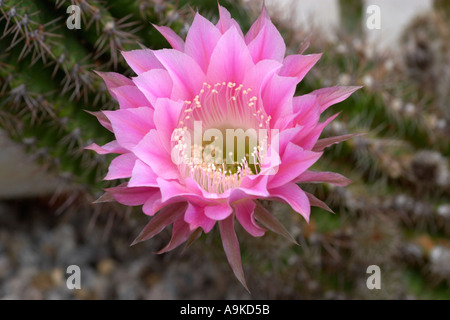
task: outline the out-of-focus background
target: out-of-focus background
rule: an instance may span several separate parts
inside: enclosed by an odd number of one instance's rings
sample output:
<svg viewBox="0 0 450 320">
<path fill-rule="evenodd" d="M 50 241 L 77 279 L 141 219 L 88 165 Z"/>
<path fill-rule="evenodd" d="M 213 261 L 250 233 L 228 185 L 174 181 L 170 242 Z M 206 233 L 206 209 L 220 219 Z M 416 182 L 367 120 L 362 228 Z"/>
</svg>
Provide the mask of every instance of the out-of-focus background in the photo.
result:
<svg viewBox="0 0 450 320">
<path fill-rule="evenodd" d="M 315 167 L 344 174 L 354 181 L 349 187 L 341 188 L 324 185 L 303 186 L 332 207 L 336 215 L 314 208 L 309 225 L 283 204 L 266 204 L 288 228 L 301 246 L 296 246 L 272 234 L 254 240 L 242 230 L 238 230 L 246 276 L 252 295 L 248 295 L 232 275 L 215 229 L 184 251 L 180 249 L 164 255 L 153 254 L 171 238 L 169 230 L 151 241 L 128 247 L 148 220 L 137 208 L 132 209 L 113 203 L 91 204 L 109 184 L 102 182 L 110 158 L 82 149 L 95 140 L 99 144 L 112 138 L 86 110 L 115 109 L 117 105 L 93 70 L 114 71 L 133 76 L 119 52 L 143 46 L 156 49 L 169 46 L 150 24 L 166 25 L 185 36 L 196 10 L 211 19 L 218 21 L 217 1 L 155 0 L 2 0 L 0 4 L 0 299 L 303 299 L 450 299 L 450 101 L 450 0 L 266 0 L 267 10 L 286 41 L 290 55 L 309 45 L 305 53 L 325 52 L 323 57 L 298 87 L 298 94 L 333 85 L 361 85 L 365 86 L 346 101 L 331 109 L 343 112 L 325 132 L 323 136 L 356 133 L 366 134 L 329 149 Z M 223 4 L 246 30 L 260 13 L 261 0 L 221 0 Z M 81 289 L 69 290 L 66 285 L 69 265 L 78 265 L 81 270 Z M 366 284 L 370 265 L 379 265 L 381 272 L 381 290 L 369 290 Z M 66 27 L 67 8 L 75 4 L 80 10 L 80 30 Z"/>
</svg>

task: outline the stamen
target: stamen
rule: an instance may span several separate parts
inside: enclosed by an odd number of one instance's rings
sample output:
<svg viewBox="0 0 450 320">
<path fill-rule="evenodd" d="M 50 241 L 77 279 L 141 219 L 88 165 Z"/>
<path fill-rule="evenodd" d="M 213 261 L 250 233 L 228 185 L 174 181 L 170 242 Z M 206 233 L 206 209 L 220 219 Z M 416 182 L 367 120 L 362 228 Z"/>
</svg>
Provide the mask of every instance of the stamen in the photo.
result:
<svg viewBox="0 0 450 320">
<path fill-rule="evenodd" d="M 254 164 L 251 168 L 250 160 L 248 152 L 242 159 L 234 159 L 234 153 L 229 151 L 226 155 L 222 150 L 195 144 L 184 137 L 184 133 L 188 132 L 193 139 L 194 121 L 201 121 L 203 130 L 210 128 L 216 128 L 225 133 L 226 129 L 258 129 L 262 128 L 269 129 L 271 117 L 267 115 L 257 96 L 248 96 L 252 89 L 232 82 L 223 82 L 212 85 L 205 82 L 202 88 L 192 101 L 184 101 L 184 108 L 179 120 L 179 125 L 176 131 L 179 140 L 173 142 L 174 149 L 182 160 L 178 166 L 183 177 L 193 179 L 208 192 L 222 193 L 229 189 L 239 187 L 241 182 L 244 177 L 258 173 L 259 167 L 263 157 L 259 147 L 254 147 L 250 155 Z M 222 159 L 221 163 L 216 163 L 216 159 Z M 209 152 L 204 155 L 205 149 Z M 263 143 L 267 144 L 264 138 Z"/>
</svg>

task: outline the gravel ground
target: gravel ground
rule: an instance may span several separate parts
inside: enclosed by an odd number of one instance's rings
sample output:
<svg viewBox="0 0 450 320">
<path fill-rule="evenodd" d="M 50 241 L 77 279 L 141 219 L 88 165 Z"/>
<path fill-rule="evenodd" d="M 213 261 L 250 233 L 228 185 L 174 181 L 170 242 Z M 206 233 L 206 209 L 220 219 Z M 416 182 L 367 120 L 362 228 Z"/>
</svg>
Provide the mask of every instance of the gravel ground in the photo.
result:
<svg viewBox="0 0 450 320">
<path fill-rule="evenodd" d="M 130 248 L 130 244 L 143 226 L 135 221 L 114 224 L 109 235 L 105 237 L 106 222 L 97 221 L 93 228 L 88 228 L 93 216 L 83 212 L 76 212 L 69 214 L 56 215 L 46 201 L 32 200 L 28 201 L 0 202 L 0 299 L 244 299 L 250 297 L 232 276 L 232 272 L 227 265 L 214 263 L 205 253 L 200 253 L 195 244 L 182 254 L 181 249 L 164 255 L 153 254 L 169 239 L 169 232 L 161 237 L 142 243 Z M 69 290 L 66 284 L 70 274 L 66 273 L 67 267 L 74 264 L 79 266 L 81 271 L 81 289 Z"/>
</svg>

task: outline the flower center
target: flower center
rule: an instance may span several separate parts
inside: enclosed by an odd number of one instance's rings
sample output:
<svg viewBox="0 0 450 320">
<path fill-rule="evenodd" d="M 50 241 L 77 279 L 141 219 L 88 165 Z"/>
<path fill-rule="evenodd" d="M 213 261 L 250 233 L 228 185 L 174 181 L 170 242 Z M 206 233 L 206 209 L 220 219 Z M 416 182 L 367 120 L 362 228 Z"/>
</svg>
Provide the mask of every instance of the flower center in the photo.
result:
<svg viewBox="0 0 450 320">
<path fill-rule="evenodd" d="M 244 176 L 256 174 L 260 171 L 260 165 L 263 161 L 270 131 L 270 120 L 257 97 L 252 95 L 250 88 L 246 89 L 241 85 L 229 82 L 225 82 L 212 85 L 205 83 L 197 96 L 191 101 L 185 101 L 179 123 L 172 137 L 172 155 L 176 155 L 178 166 L 183 177 L 195 179 L 207 192 L 222 193 L 231 188 L 239 187 Z"/>
</svg>

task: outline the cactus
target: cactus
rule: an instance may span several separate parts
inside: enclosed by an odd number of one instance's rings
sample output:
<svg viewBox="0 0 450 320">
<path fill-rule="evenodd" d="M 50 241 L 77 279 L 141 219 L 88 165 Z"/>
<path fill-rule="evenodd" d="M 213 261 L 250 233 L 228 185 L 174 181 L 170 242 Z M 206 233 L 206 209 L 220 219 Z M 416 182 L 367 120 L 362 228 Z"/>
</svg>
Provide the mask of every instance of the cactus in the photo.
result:
<svg viewBox="0 0 450 320">
<path fill-rule="evenodd" d="M 272 203 L 264 204 L 288 229 L 300 247 L 271 234 L 255 240 L 239 231 L 243 260 L 255 298 L 449 298 L 450 276 L 448 270 L 450 223 L 450 186 L 449 155 L 450 115 L 448 109 L 450 74 L 448 20 L 433 14 L 417 20 L 405 34 L 400 61 L 387 54 L 368 52 L 359 30 L 354 28 L 360 18 L 357 12 L 345 9 L 355 1 L 341 1 L 343 13 L 349 12 L 352 17 L 344 34 L 339 34 L 333 44 L 316 33 L 307 52 L 326 52 L 322 59 L 299 86 L 298 95 L 333 84 L 361 85 L 365 88 L 334 108 L 344 112 L 324 133 L 324 137 L 354 133 L 366 133 L 328 149 L 316 168 L 340 172 L 355 181 L 346 189 L 327 185 L 304 185 L 305 189 L 327 203 L 335 215 L 318 208 L 313 209 L 309 225 L 302 221 L 285 206 Z M 60 176 L 61 188 L 52 200 L 63 211 L 80 204 L 88 204 L 91 210 L 124 213 L 124 207 L 106 203 L 94 206 L 89 205 L 108 185 L 102 181 L 109 159 L 84 150 L 94 136 L 97 143 L 111 140 L 108 130 L 100 129 L 95 118 L 86 111 L 117 108 L 100 78 L 92 70 L 115 71 L 132 76 L 118 51 L 143 47 L 160 48 L 167 45 L 150 23 L 169 26 L 182 35 L 192 18 L 192 9 L 198 9 L 209 18 L 217 14 L 217 1 L 168 1 L 146 0 L 131 1 L 41 0 L 0 0 L 0 109 L 0 127 L 19 143 L 23 144 L 35 159 Z M 386 290 L 370 291 L 365 287 L 367 265 L 380 265 Z M 307 35 L 280 21 L 274 21 L 283 30 L 290 52 L 296 52 Z M 245 29 L 251 24 L 245 6 L 233 0 L 221 1 Z M 65 26 L 66 9 L 71 3 L 81 8 L 81 29 L 70 30 Z M 222 253 L 216 238 L 212 243 L 196 242 L 196 246 L 214 256 Z M 428 25 L 432 36 L 424 38 L 418 25 Z M 448 7 L 442 0 L 438 5 L 445 7 L 448 16 Z"/>
</svg>

